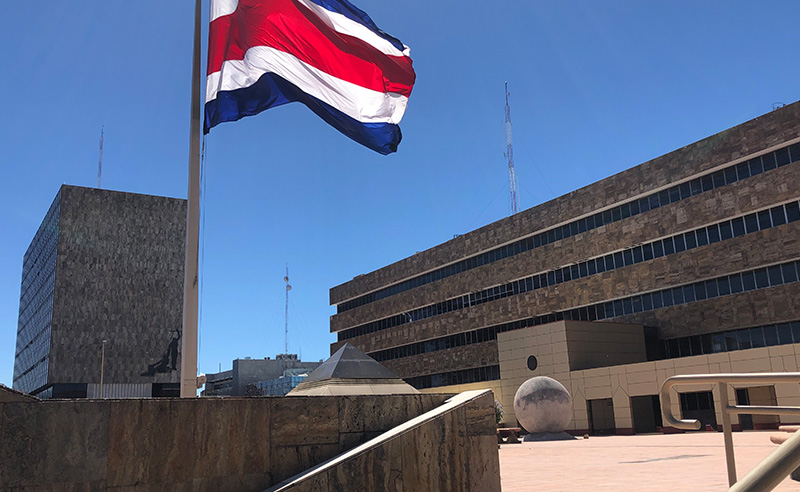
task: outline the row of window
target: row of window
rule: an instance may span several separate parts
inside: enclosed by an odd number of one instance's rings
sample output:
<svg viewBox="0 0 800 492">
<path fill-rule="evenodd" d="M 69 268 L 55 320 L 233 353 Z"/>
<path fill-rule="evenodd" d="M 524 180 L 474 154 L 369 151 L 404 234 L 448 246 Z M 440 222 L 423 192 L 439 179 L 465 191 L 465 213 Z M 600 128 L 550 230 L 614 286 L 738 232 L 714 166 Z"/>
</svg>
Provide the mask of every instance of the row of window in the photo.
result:
<svg viewBox="0 0 800 492">
<path fill-rule="evenodd" d="M 792 202 L 785 205 L 781 205 L 666 238 L 654 241 L 628 249 L 525 278 L 512 282 L 413 310 L 408 312 L 364 324 L 339 332 L 339 341 L 386 329 L 406 323 L 420 320 L 503 298 L 528 292 L 662 257 L 777 226 L 800 220 L 800 202 Z"/>
<path fill-rule="evenodd" d="M 456 274 L 566 238 L 700 194 L 800 160 L 800 142 L 752 159 L 694 179 L 690 181 L 593 215 L 489 251 L 396 284 L 337 305 L 337 312 L 340 313 Z"/>
<path fill-rule="evenodd" d="M 502 333 L 562 320 L 572 320 L 593 321 L 607 319 L 688 303 L 796 282 L 800 279 L 800 261 L 791 261 L 783 264 L 757 269 L 639 295 L 631 296 L 617 300 L 598 303 L 580 308 L 537 316 L 417 343 L 392 348 L 367 354 L 377 360 L 384 361 L 496 339 L 498 333 Z"/>
<path fill-rule="evenodd" d="M 461 384 L 465 384 L 485 381 L 500 380 L 500 372 L 499 365 L 488 366 L 461 370 L 430 375 L 420 376 L 404 379 L 407 383 L 415 388 L 420 389 Z"/>
<path fill-rule="evenodd" d="M 676 338 L 663 341 L 664 354 L 665 358 L 674 358 L 698 355 L 718 353 L 796 343 L 800 343 L 800 321 L 766 325 L 722 332 Z"/>
</svg>

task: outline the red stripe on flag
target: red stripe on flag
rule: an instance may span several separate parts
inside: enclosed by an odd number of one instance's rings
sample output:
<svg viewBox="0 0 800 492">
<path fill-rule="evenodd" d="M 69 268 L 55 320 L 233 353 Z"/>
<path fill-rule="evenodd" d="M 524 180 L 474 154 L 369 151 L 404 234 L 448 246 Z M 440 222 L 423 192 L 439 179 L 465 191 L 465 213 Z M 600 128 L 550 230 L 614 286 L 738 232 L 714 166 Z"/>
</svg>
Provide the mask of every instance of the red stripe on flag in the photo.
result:
<svg viewBox="0 0 800 492">
<path fill-rule="evenodd" d="M 409 96 L 415 80 L 411 58 L 386 55 L 360 39 L 339 33 L 330 28 L 306 7 L 288 0 L 241 0 L 235 13 L 215 19 L 210 26 L 208 57 L 208 75 L 220 70 L 224 61 L 243 59 L 246 51 L 251 47 L 264 46 L 280 50 L 296 57 L 300 60 L 335 77 L 378 92 L 389 92 Z"/>
</svg>

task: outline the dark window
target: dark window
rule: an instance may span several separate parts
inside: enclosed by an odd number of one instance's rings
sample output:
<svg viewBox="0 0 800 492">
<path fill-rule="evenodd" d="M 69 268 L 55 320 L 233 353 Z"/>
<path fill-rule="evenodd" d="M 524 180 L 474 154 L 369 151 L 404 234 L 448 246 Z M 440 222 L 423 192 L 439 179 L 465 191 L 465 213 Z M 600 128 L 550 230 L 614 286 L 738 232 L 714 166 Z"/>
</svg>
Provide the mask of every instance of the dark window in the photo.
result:
<svg viewBox="0 0 800 492">
<path fill-rule="evenodd" d="M 754 213 L 745 216 L 744 218 L 746 230 L 747 234 L 759 231 L 758 224 L 758 220 L 757 215 Z"/>
<path fill-rule="evenodd" d="M 696 178 L 690 182 L 691 194 L 693 196 L 698 194 L 702 192 L 703 191 L 702 186 L 702 182 L 700 178 Z"/>
<path fill-rule="evenodd" d="M 597 273 L 597 267 L 596 263 L 594 259 L 592 259 L 587 261 L 587 265 L 588 273 L 589 275 L 593 275 Z"/>
<path fill-rule="evenodd" d="M 618 300 L 613 302 L 614 308 L 614 312 L 615 316 L 622 316 L 624 313 L 623 302 L 622 300 Z"/>
<path fill-rule="evenodd" d="M 768 273 L 770 285 L 773 286 L 782 285 L 783 283 L 782 273 L 781 272 L 782 270 L 780 265 L 776 265 L 778 266 L 773 266 L 768 268 Z"/>
<path fill-rule="evenodd" d="M 749 329 L 751 343 L 753 348 L 765 347 L 764 333 L 761 327 L 754 327 Z"/>
<path fill-rule="evenodd" d="M 714 353 L 718 353 L 727 351 L 724 334 L 720 333 L 716 333 L 712 335 L 712 344 L 713 342 L 712 351 Z"/>
<path fill-rule="evenodd" d="M 740 274 L 735 274 L 730 276 L 729 275 L 730 281 L 730 290 L 732 294 L 741 293 L 743 290 L 742 278 Z"/>
<path fill-rule="evenodd" d="M 665 255 L 670 255 L 675 253 L 675 248 L 672 236 L 663 240 L 663 244 L 664 252 Z"/>
<path fill-rule="evenodd" d="M 709 191 L 713 189 L 713 179 L 711 175 L 707 175 L 700 178 L 702 183 L 702 188 L 704 192 Z"/>
<path fill-rule="evenodd" d="M 781 323 L 776 326 L 777 335 L 779 344 L 789 344 L 793 343 L 791 325 L 790 323 Z"/>
<path fill-rule="evenodd" d="M 613 264 L 615 269 L 620 268 L 624 266 L 623 256 L 622 252 L 617 252 L 613 254 Z M 607 261 L 607 269 L 610 269 L 608 263 Z"/>
<path fill-rule="evenodd" d="M 673 305 L 673 300 L 672 291 L 673 290 L 669 289 L 662 292 L 663 305 L 664 307 L 668 307 Z"/>
<path fill-rule="evenodd" d="M 581 277 L 585 277 L 588 275 L 588 271 L 587 262 L 583 262 L 579 264 L 579 276 Z"/>
<path fill-rule="evenodd" d="M 712 225 L 707 228 L 707 231 L 709 243 L 714 243 L 720 241 L 720 228 L 716 225 Z"/>
<path fill-rule="evenodd" d="M 792 222 L 800 220 L 800 203 L 796 202 L 793 202 L 786 205 L 787 217 L 789 222 Z"/>
<path fill-rule="evenodd" d="M 684 239 L 684 235 L 680 234 L 682 235 L 679 235 L 673 236 L 673 240 L 675 245 L 675 252 L 678 253 L 682 252 L 686 249 L 686 245 Z"/>
<path fill-rule="evenodd" d="M 730 294 L 730 284 L 727 276 L 719 279 L 717 281 L 719 295 L 722 296 Z"/>
<path fill-rule="evenodd" d="M 626 266 L 633 265 L 634 261 L 633 252 L 629 249 L 622 252 L 623 256 L 624 263 Z"/>
<path fill-rule="evenodd" d="M 691 191 L 691 187 L 689 182 L 687 182 L 680 185 L 679 184 L 680 192 L 680 198 L 683 199 L 690 198 L 688 197 L 692 196 Z"/>
<path fill-rule="evenodd" d="M 783 278 L 786 283 L 793 282 L 797 281 L 798 278 L 794 263 L 791 263 L 782 265 L 783 274 Z"/>
<path fill-rule="evenodd" d="M 778 226 L 787 223 L 783 205 L 778 207 L 775 207 L 770 210 L 772 222 L 773 226 Z"/>
<path fill-rule="evenodd" d="M 777 165 L 774 153 L 770 153 L 763 156 L 762 157 L 763 166 L 765 171 L 777 168 Z"/>
<path fill-rule="evenodd" d="M 653 256 L 654 258 L 658 258 L 662 256 L 664 256 L 664 249 L 663 242 L 659 240 L 652 243 L 653 251 Z"/>
<path fill-rule="evenodd" d="M 622 220 L 631 216 L 631 213 L 630 204 L 627 204 L 627 203 L 620 206 L 621 214 Z"/>
<path fill-rule="evenodd" d="M 676 202 L 681 199 L 680 188 L 679 186 L 674 186 L 668 190 L 671 204 L 672 203 Z"/>
<path fill-rule="evenodd" d="M 790 163 L 789 148 L 784 148 L 776 151 L 775 152 L 776 157 L 778 166 L 783 166 Z"/>
<path fill-rule="evenodd" d="M 789 147 L 790 157 L 791 162 L 800 161 L 800 143 L 797 143 Z"/>
<path fill-rule="evenodd" d="M 632 299 L 628 298 L 623 300 L 623 310 L 624 314 L 628 315 L 633 313 L 633 306 Z"/>
<path fill-rule="evenodd" d="M 703 354 L 702 341 L 700 336 L 690 336 L 689 339 L 690 347 L 691 351 L 691 355 L 699 355 Z"/>
<path fill-rule="evenodd" d="M 695 297 L 694 286 L 692 285 L 687 285 L 683 287 L 683 292 L 684 302 L 688 303 L 693 302 L 695 301 Z"/>
<path fill-rule="evenodd" d="M 800 342 L 800 321 L 796 321 L 791 323 L 791 329 L 794 341 L 796 343 Z M 791 155 L 794 156 L 794 153 Z"/>
<path fill-rule="evenodd" d="M 714 298 L 718 296 L 718 285 L 716 280 L 710 280 L 705 282 L 706 291 L 706 295 L 708 299 Z"/>
<path fill-rule="evenodd" d="M 691 231 L 684 234 L 685 241 L 686 245 L 686 249 L 692 249 L 697 247 L 697 240 L 694 231 Z"/>
<path fill-rule="evenodd" d="M 649 207 L 651 210 L 659 207 L 660 205 L 658 194 L 654 194 L 649 197 Z"/>
<path fill-rule="evenodd" d="M 720 187 L 725 185 L 725 179 L 723 171 L 717 171 L 712 174 L 713 183 L 715 188 Z"/>
<path fill-rule="evenodd" d="M 633 256 L 633 263 L 640 263 L 644 260 L 644 256 L 643 251 L 641 246 L 640 246 L 633 248 L 632 254 Z"/>
<path fill-rule="evenodd" d="M 679 347 L 679 357 L 684 357 L 692 355 L 691 351 L 691 347 L 689 341 L 689 337 L 683 337 L 678 339 Z"/>
<path fill-rule="evenodd" d="M 743 285 L 743 290 L 746 291 L 755 290 L 756 286 L 755 276 L 753 272 L 745 272 L 741 274 Z"/>
<path fill-rule="evenodd" d="M 615 222 L 621 220 L 621 211 L 620 207 L 616 207 L 611 210 L 612 218 L 612 222 Z"/>
<path fill-rule="evenodd" d="M 737 237 L 741 236 L 745 234 L 745 226 L 744 219 L 740 217 L 740 218 L 733 219 L 730 223 L 732 226 L 732 230 L 733 236 Z M 727 227 L 729 235 L 726 238 L 725 231 L 726 227 L 721 223 L 720 227 L 722 235 L 722 239 L 730 239 L 730 226 Z M 727 222 L 723 224 L 728 224 Z"/>
<path fill-rule="evenodd" d="M 735 331 L 739 344 L 739 350 L 743 350 L 747 349 L 752 348 L 752 342 L 750 338 L 750 330 L 745 329 Z"/>
<path fill-rule="evenodd" d="M 664 206 L 670 203 L 669 194 L 669 190 L 667 189 L 662 191 L 658 194 L 661 205 Z"/>
<path fill-rule="evenodd" d="M 759 174 L 763 172 L 763 168 L 760 156 L 748 161 L 750 170 L 750 174 L 751 176 Z"/>
<path fill-rule="evenodd" d="M 642 213 L 646 212 L 650 210 L 650 203 L 649 199 L 646 197 L 638 200 L 640 211 Z"/>
<path fill-rule="evenodd" d="M 762 268 L 755 271 L 756 283 L 757 288 L 765 288 L 769 286 L 769 281 L 767 272 L 766 268 Z"/>
<path fill-rule="evenodd" d="M 685 302 L 683 291 L 683 287 L 677 287 L 672 289 L 673 300 L 675 305 L 682 304 Z"/>
<path fill-rule="evenodd" d="M 705 282 L 699 282 L 695 284 L 694 283 L 695 299 L 698 301 L 705 300 L 707 297 L 705 286 Z"/>
<path fill-rule="evenodd" d="M 759 227 L 763 230 L 772 227 L 771 219 L 771 215 L 769 210 L 764 210 L 758 213 Z"/>
<path fill-rule="evenodd" d="M 741 163 L 736 166 L 738 179 L 741 180 L 750 177 L 749 165 L 747 161 Z"/>
<path fill-rule="evenodd" d="M 708 244 L 709 242 L 708 236 L 706 230 L 706 228 L 696 229 L 695 233 L 697 240 L 697 246 L 703 246 Z"/>
<path fill-rule="evenodd" d="M 652 292 L 652 297 L 653 309 L 658 309 L 664 306 L 662 293 L 660 292 Z"/>
<path fill-rule="evenodd" d="M 768 325 L 763 327 L 763 332 L 765 344 L 767 346 L 774 346 L 779 344 L 777 329 L 775 325 Z"/>
<path fill-rule="evenodd" d="M 737 177 L 736 168 L 735 166 L 727 167 L 724 171 L 725 176 L 725 180 L 727 184 L 733 183 L 737 181 Z"/>
<path fill-rule="evenodd" d="M 648 261 L 652 259 L 653 259 L 654 255 L 653 251 L 653 247 L 652 243 L 648 243 L 642 246 L 643 257 L 644 261 Z"/>
<path fill-rule="evenodd" d="M 648 311 L 653 309 L 653 302 L 652 295 L 650 294 L 646 294 L 642 296 L 642 307 L 643 311 Z"/>
</svg>

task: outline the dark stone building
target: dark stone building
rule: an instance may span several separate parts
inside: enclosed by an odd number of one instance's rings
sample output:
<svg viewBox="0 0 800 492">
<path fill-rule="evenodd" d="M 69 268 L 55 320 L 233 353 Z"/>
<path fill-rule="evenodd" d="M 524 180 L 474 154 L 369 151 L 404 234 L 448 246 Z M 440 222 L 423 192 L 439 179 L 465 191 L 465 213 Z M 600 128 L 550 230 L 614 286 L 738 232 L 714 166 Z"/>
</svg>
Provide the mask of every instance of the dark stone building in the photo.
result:
<svg viewBox="0 0 800 492">
<path fill-rule="evenodd" d="M 498 347 L 498 335 L 568 320 L 591 322 L 597 331 L 609 323 L 642 325 L 643 342 L 639 361 L 657 361 L 800 342 L 800 311 L 800 284 L 797 269 L 800 245 L 800 102 L 792 104 L 537 206 L 468 233 L 330 289 L 330 303 L 338 308 L 329 325 L 339 340 L 330 347 L 333 353 L 345 342 L 352 343 L 418 388 L 435 388 L 481 382 L 499 389 L 506 377 Z M 631 363 L 610 358 L 591 367 Z M 567 379 L 570 371 L 589 367 L 562 369 Z"/>
<path fill-rule="evenodd" d="M 24 255 L 13 384 L 12 388 L 44 398 L 100 396 L 101 355 L 104 351 L 104 396 L 109 397 L 178 395 L 182 317 L 186 200 L 63 185 Z"/>
</svg>

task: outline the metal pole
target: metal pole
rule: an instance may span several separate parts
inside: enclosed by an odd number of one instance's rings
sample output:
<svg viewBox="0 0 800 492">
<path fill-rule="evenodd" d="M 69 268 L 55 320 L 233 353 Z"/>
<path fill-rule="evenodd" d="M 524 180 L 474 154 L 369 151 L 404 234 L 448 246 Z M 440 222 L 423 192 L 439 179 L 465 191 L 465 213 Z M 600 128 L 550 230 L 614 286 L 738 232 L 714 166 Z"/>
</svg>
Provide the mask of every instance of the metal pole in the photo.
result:
<svg viewBox="0 0 800 492">
<path fill-rule="evenodd" d="M 100 384 L 99 395 L 100 399 L 103 399 L 104 371 L 104 360 L 105 346 L 107 342 L 106 340 L 102 340 L 101 357 L 101 365 Z"/>
<path fill-rule="evenodd" d="M 797 432 L 779 446 L 777 450 L 772 453 L 755 467 L 737 483 L 730 488 L 728 492 L 763 492 L 772 490 L 779 484 L 795 469 L 800 465 L 800 432 Z"/>
<path fill-rule="evenodd" d="M 727 470 L 729 486 L 733 486 L 737 482 L 734 452 L 732 435 L 731 416 L 728 410 L 729 403 L 728 388 L 728 383 L 720 381 L 719 385 L 720 401 L 720 405 L 722 417 L 723 431 L 725 449 L 727 466 Z"/>
<path fill-rule="evenodd" d="M 188 191 L 187 220 L 185 250 L 185 267 L 181 364 L 180 377 L 181 385 L 180 398 L 196 398 L 197 390 L 198 295 L 199 218 L 200 172 L 200 84 L 201 46 L 200 38 L 201 26 L 201 0 L 195 0 L 195 7 L 191 107 Z"/>
</svg>

